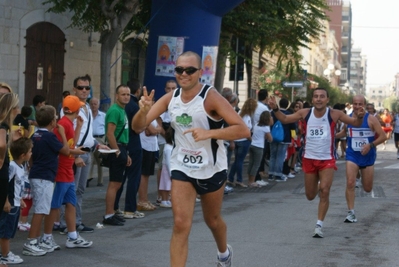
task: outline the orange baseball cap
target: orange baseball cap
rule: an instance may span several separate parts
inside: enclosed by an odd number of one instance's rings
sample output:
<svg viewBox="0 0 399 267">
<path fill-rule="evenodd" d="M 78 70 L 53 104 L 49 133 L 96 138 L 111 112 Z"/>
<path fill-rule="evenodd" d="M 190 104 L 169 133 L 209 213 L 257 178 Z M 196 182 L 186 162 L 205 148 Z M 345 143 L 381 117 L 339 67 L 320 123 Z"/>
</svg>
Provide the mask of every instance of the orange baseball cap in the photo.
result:
<svg viewBox="0 0 399 267">
<path fill-rule="evenodd" d="M 68 95 L 70 96 L 66 96 L 63 100 L 63 109 L 64 113 L 69 114 L 77 112 L 81 107 L 85 105 L 85 103 L 80 101 L 78 97 L 76 96 Z"/>
</svg>

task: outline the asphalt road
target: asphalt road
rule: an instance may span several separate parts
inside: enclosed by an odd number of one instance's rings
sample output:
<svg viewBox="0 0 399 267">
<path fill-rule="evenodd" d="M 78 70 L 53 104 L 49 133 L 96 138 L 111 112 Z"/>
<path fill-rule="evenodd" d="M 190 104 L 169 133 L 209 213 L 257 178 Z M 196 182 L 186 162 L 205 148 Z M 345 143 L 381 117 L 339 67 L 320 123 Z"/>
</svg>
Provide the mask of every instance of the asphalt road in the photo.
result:
<svg viewBox="0 0 399 267">
<path fill-rule="evenodd" d="M 318 199 L 311 201 L 305 199 L 302 173 L 284 183 L 271 182 L 268 186 L 260 189 L 236 189 L 234 193 L 225 196 L 222 214 L 228 226 L 228 242 L 233 246 L 234 252 L 233 267 L 298 266 L 324 266 L 329 267 L 352 266 L 372 267 L 379 266 L 399 266 L 399 187 L 398 178 L 399 161 L 391 139 L 384 151 L 379 146 L 373 191 L 367 195 L 361 188 L 357 190 L 355 208 L 358 222 L 353 224 L 344 223 L 347 211 L 345 197 L 345 165 L 343 160 L 338 160 L 338 167 L 330 194 L 330 207 L 323 226 L 324 238 L 320 239 L 312 238 L 317 216 Z M 128 220 L 123 227 L 107 226 L 92 233 L 82 234 L 83 237 L 94 242 L 93 247 L 86 249 L 65 249 L 65 235 L 54 234 L 55 239 L 62 249 L 41 257 L 22 256 L 22 246 L 27 236 L 27 232 L 18 232 L 16 237 L 11 243 L 11 250 L 25 259 L 23 266 L 54 266 L 58 267 L 71 266 L 89 266 L 104 267 L 109 266 L 162 267 L 169 266 L 169 243 L 172 226 L 172 210 L 160 208 L 152 212 L 146 212 L 145 218 Z M 189 244 L 188 267 L 197 267 L 216 266 L 216 247 L 210 232 L 202 219 L 201 206 L 197 203 Z M 94 227 L 102 218 L 104 211 L 105 187 L 95 187 L 95 179 L 85 193 L 83 221 L 86 225 Z M 155 177 L 150 177 L 150 199 L 156 200 L 156 192 Z"/>
</svg>

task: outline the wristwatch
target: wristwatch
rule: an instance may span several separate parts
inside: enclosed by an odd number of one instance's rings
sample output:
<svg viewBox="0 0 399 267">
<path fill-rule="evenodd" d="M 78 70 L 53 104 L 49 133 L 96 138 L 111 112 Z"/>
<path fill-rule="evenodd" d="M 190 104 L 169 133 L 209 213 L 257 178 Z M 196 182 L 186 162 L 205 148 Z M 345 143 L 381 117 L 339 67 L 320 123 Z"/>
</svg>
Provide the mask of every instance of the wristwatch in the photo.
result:
<svg viewBox="0 0 399 267">
<path fill-rule="evenodd" d="M 370 144 L 370 148 L 375 148 L 375 144 L 372 142 L 370 143 L 368 144 Z"/>
</svg>

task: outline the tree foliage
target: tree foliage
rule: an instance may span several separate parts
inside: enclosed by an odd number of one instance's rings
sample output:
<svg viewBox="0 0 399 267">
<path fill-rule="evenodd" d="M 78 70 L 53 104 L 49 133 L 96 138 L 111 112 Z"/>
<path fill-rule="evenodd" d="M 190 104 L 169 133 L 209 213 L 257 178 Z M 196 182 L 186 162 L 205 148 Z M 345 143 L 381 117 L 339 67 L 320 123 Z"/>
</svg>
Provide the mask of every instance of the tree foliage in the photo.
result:
<svg viewBox="0 0 399 267">
<path fill-rule="evenodd" d="M 222 24 L 222 31 L 225 36 L 234 35 L 245 41 L 246 45 L 252 48 L 256 47 L 260 49 L 260 54 L 266 53 L 278 57 L 277 68 L 281 69 L 284 65 L 287 73 L 293 73 L 295 68 L 299 71 L 299 63 L 301 59 L 300 47 L 307 47 L 307 43 L 311 42 L 313 38 L 317 38 L 324 29 L 321 21 L 326 20 L 325 9 L 327 8 L 325 0 L 270 0 L 266 1 L 262 0 L 247 0 L 223 17 Z M 222 53 L 227 51 L 233 63 L 236 55 L 234 50 L 229 47 L 219 49 Z M 225 42 L 220 45 L 229 45 Z"/>
</svg>

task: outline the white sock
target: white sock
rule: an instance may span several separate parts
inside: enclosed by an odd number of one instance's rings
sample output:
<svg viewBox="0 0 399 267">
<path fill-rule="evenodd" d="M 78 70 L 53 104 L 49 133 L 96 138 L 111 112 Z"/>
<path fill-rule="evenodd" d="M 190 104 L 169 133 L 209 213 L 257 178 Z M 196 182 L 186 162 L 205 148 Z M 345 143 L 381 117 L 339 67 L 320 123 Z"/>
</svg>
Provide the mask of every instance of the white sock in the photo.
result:
<svg viewBox="0 0 399 267">
<path fill-rule="evenodd" d="M 228 249 L 226 251 L 222 253 L 218 251 L 218 258 L 220 259 L 224 259 L 228 257 L 230 253 Z"/>
<path fill-rule="evenodd" d="M 43 233 L 43 240 L 46 240 L 52 237 L 52 234 L 47 234 Z"/>
<path fill-rule="evenodd" d="M 77 232 L 75 231 L 73 232 L 68 232 L 68 237 L 71 239 L 77 239 Z"/>
<path fill-rule="evenodd" d="M 316 224 L 320 226 L 321 228 L 323 225 L 323 221 L 319 220 L 318 219 Z"/>
<path fill-rule="evenodd" d="M 355 213 L 354 209 L 348 211 L 351 212 L 349 213 L 355 214 Z"/>
<path fill-rule="evenodd" d="M 108 214 L 103 217 L 106 219 L 107 219 L 115 215 L 113 214 Z"/>
</svg>

